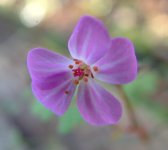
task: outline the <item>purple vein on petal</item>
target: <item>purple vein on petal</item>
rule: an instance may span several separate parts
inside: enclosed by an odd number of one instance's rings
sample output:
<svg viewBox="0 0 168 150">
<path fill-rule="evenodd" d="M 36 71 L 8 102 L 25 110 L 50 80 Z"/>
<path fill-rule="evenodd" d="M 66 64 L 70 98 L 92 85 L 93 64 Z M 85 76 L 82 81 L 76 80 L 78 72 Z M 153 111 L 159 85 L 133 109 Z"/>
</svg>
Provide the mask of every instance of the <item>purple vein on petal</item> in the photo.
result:
<svg viewBox="0 0 168 150">
<path fill-rule="evenodd" d="M 73 58 L 77 58 L 82 59 L 85 63 L 90 64 L 92 64 L 102 57 L 107 51 L 110 45 L 110 40 L 109 35 L 106 29 L 101 21 L 93 17 L 87 16 L 83 16 L 85 17 L 82 17 L 77 25 L 74 30 L 74 31 L 71 36 L 68 43 L 68 47 L 71 55 Z"/>
<path fill-rule="evenodd" d="M 92 81 L 87 84 L 80 84 L 79 87 L 78 98 L 77 96 L 78 101 L 77 102 L 79 110 L 83 118 L 89 123 L 93 125 L 104 125 L 113 124 L 117 123 L 121 116 L 122 108 L 121 110 L 121 105 L 118 100 L 107 91 L 104 89 L 94 81 Z"/>
</svg>

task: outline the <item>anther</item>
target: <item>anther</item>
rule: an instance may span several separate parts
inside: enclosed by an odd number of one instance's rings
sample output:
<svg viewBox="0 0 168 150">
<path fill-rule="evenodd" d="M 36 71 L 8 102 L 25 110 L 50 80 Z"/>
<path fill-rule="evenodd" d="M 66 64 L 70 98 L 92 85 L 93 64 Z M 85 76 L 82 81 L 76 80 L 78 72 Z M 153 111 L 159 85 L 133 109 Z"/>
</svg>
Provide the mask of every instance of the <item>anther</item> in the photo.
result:
<svg viewBox="0 0 168 150">
<path fill-rule="evenodd" d="M 93 69 L 95 72 L 98 72 L 99 70 L 97 66 L 94 66 Z"/>
<path fill-rule="evenodd" d="M 69 91 L 65 91 L 65 94 L 69 94 Z"/>
<path fill-rule="evenodd" d="M 84 77 L 86 78 L 83 78 L 84 82 L 88 83 L 86 82 L 88 82 L 88 78 Z"/>
<path fill-rule="evenodd" d="M 67 66 L 71 69 L 73 69 L 74 66 L 72 65 Z"/>
<path fill-rule="evenodd" d="M 80 61 L 75 61 L 75 65 L 76 63 L 77 65 L 83 63 Z"/>
<path fill-rule="evenodd" d="M 72 59 L 75 61 L 80 61 L 77 59 Z"/>
<path fill-rule="evenodd" d="M 90 75 L 86 74 L 84 75 L 87 77 Z"/>
<path fill-rule="evenodd" d="M 77 85 L 79 84 L 79 81 L 78 80 L 74 80 L 74 84 Z"/>
<path fill-rule="evenodd" d="M 76 65 L 82 64 L 82 61 L 77 59 L 73 59 Z"/>
</svg>

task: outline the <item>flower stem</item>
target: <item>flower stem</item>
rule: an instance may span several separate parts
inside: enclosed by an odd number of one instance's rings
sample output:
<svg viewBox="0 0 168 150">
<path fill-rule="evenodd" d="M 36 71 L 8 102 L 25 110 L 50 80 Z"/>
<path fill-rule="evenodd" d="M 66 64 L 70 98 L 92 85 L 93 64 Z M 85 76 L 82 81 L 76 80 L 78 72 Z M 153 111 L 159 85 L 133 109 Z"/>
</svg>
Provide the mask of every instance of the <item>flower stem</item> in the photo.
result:
<svg viewBox="0 0 168 150">
<path fill-rule="evenodd" d="M 131 131 L 136 132 L 141 140 L 144 141 L 148 141 L 149 137 L 149 136 L 145 128 L 140 125 L 136 115 L 133 107 L 129 99 L 122 86 L 120 85 L 116 85 L 117 88 L 120 93 L 120 94 L 122 97 L 125 104 L 126 109 L 128 114 L 129 119 L 131 123 L 131 128 L 128 130 Z"/>
</svg>

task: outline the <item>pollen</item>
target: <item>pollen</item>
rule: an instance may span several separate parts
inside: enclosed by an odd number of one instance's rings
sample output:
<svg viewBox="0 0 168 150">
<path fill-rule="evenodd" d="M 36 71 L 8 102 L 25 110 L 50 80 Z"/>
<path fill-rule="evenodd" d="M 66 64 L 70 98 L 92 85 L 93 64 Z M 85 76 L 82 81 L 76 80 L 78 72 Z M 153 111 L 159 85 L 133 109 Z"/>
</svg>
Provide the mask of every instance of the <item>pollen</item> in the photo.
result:
<svg viewBox="0 0 168 150">
<path fill-rule="evenodd" d="M 95 72 L 98 72 L 99 70 L 97 66 L 94 66 L 93 69 Z"/>
</svg>

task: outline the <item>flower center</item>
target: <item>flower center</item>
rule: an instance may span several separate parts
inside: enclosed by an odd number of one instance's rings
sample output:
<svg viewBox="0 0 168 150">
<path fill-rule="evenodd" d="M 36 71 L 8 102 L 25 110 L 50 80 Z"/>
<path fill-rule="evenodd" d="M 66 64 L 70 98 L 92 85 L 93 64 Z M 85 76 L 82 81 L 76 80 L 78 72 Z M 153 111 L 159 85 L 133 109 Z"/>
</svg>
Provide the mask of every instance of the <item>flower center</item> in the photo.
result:
<svg viewBox="0 0 168 150">
<path fill-rule="evenodd" d="M 98 72 L 98 67 L 94 66 L 92 69 L 89 65 L 86 64 L 82 61 L 77 59 L 72 59 L 74 60 L 74 64 L 72 66 L 72 64 L 68 66 L 72 71 L 74 78 L 74 84 L 77 85 L 78 85 L 80 81 L 85 81 L 83 82 L 87 83 L 89 78 L 92 78 L 93 80 L 94 76 L 92 72 L 93 69 L 94 72 Z"/>
<path fill-rule="evenodd" d="M 84 75 L 84 69 L 78 68 L 76 69 L 71 70 L 73 71 L 73 73 L 74 77 L 79 76 L 80 77 Z"/>
</svg>

